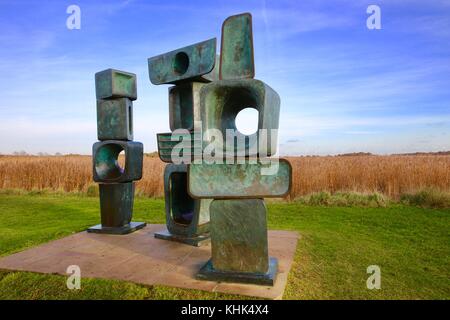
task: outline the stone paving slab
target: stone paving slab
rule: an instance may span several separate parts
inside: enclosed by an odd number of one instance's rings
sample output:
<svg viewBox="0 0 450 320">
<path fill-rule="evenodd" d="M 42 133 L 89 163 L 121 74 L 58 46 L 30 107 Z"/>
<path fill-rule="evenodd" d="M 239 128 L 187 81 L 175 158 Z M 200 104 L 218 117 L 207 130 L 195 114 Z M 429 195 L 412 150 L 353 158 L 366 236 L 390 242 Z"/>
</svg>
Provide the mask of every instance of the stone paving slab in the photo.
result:
<svg viewBox="0 0 450 320">
<path fill-rule="evenodd" d="M 32 248 L 0 259 L 0 269 L 27 271 L 42 273 L 55 273 L 65 275 L 68 265 L 79 265 L 82 277 L 90 277 L 116 279 L 149 285 L 157 284 L 183 288 L 252 296 L 273 299 L 281 299 L 287 282 L 287 276 L 291 266 L 299 236 L 297 232 L 287 231 L 269 231 L 269 255 L 278 258 L 279 266 L 279 273 L 274 287 L 244 284 L 222 283 L 211 281 L 196 280 L 195 275 L 210 257 L 210 245 L 199 247 L 195 247 L 171 241 L 156 239 L 154 233 L 165 229 L 165 225 L 152 224 L 132 234 L 124 235 L 111 235 L 82 232 L 43 244 Z"/>
</svg>

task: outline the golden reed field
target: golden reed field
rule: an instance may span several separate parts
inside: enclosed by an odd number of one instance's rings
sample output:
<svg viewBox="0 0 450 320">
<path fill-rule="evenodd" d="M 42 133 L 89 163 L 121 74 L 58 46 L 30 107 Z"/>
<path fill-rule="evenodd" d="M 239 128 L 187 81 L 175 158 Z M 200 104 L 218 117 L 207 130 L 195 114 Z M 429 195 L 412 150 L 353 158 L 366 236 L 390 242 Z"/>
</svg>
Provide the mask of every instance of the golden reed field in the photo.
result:
<svg viewBox="0 0 450 320">
<path fill-rule="evenodd" d="M 293 168 L 293 181 L 290 199 L 316 192 L 324 191 L 332 193 L 341 192 L 380 193 L 394 199 L 405 193 L 413 193 L 427 188 L 431 188 L 446 192 L 450 191 L 450 155 L 400 155 L 396 156 L 357 155 L 353 156 L 326 156 L 292 157 L 288 158 Z M 0 156 L 0 189 L 45 190 L 87 192 L 94 184 L 92 180 L 91 156 L 70 155 L 68 156 Z M 150 156 L 144 156 L 143 179 L 137 183 L 137 190 L 138 194 L 154 197 L 163 197 L 163 169 L 165 164 L 156 157 Z"/>
</svg>

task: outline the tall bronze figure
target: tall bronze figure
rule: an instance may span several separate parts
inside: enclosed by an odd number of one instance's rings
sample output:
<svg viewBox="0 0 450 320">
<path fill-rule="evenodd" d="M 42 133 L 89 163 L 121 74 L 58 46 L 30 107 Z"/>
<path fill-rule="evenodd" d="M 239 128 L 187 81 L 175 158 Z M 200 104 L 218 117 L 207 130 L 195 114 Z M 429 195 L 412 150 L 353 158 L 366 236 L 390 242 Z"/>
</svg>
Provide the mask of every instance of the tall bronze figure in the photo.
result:
<svg viewBox="0 0 450 320">
<path fill-rule="evenodd" d="M 148 59 L 150 81 L 155 84 L 172 83 L 176 85 L 169 89 L 169 108 L 171 133 L 157 134 L 159 156 L 165 162 L 175 162 L 174 158 L 182 154 L 185 163 L 167 165 L 164 176 L 166 204 L 167 232 L 160 233 L 155 236 L 193 244 L 193 240 L 211 235 L 211 258 L 201 269 L 197 275 L 199 279 L 274 285 L 277 272 L 277 258 L 268 256 L 267 211 L 264 201 L 265 197 L 282 197 L 288 194 L 291 186 L 292 169 L 288 161 L 272 157 L 277 151 L 277 132 L 279 124 L 280 98 L 276 91 L 262 81 L 255 79 L 252 26 L 252 16 L 248 13 L 228 17 L 222 25 L 221 51 L 219 59 L 216 58 L 214 39 L 183 48 Z M 258 110 L 258 131 L 251 135 L 243 135 L 236 127 L 236 118 L 239 112 L 247 107 Z M 181 134 L 177 129 L 185 129 Z M 176 148 L 183 145 L 180 151 Z"/>
<path fill-rule="evenodd" d="M 143 143 L 133 141 L 133 108 L 132 101 L 137 99 L 136 80 L 136 74 L 110 69 L 96 73 L 95 78 L 97 105 L 97 124 L 98 142 L 93 145 L 93 175 L 94 181 L 99 183 L 101 219 L 101 223 L 88 229 L 88 232 L 115 234 L 126 234 L 142 228 L 147 224 L 143 222 L 132 222 L 132 217 L 135 188 L 135 181 L 142 178 L 143 152 Z M 124 151 L 125 165 L 121 168 L 118 157 Z"/>
<path fill-rule="evenodd" d="M 218 79 L 218 74 L 216 50 L 216 39 L 214 38 L 153 57 L 148 59 L 149 74 L 150 80 L 154 85 L 165 84 L 175 84 L 168 89 L 169 101 L 169 122 L 172 132 L 157 134 L 159 156 L 162 161 L 167 162 L 164 173 L 164 183 L 166 222 L 167 229 L 154 234 L 156 238 L 181 242 L 189 245 L 198 246 L 208 243 L 210 238 L 209 227 L 210 214 L 209 207 L 212 199 L 192 198 L 188 191 L 187 167 L 186 163 L 173 163 L 172 153 L 174 148 L 180 141 L 171 133 L 182 130 L 190 145 L 193 144 L 195 123 L 201 120 L 200 115 L 200 90 L 207 83 Z M 193 148 L 189 148 L 189 160 L 193 155 Z"/>
</svg>

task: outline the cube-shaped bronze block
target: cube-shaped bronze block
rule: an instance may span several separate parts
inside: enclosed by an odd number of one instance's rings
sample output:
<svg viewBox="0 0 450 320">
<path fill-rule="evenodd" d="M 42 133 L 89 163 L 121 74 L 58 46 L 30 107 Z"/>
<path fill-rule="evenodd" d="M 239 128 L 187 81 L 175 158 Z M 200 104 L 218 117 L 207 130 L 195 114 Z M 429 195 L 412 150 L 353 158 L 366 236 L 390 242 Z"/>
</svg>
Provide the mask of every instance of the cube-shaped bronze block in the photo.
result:
<svg viewBox="0 0 450 320">
<path fill-rule="evenodd" d="M 173 131 L 177 129 L 181 129 L 194 130 L 194 121 L 201 122 L 200 111 L 200 90 L 204 85 L 204 83 L 196 82 L 190 82 L 178 85 L 169 88 L 169 113 L 170 129 Z"/>
<path fill-rule="evenodd" d="M 239 80 L 223 80 L 217 81 L 204 85 L 200 92 L 200 102 L 203 137 L 203 147 L 216 142 L 209 129 L 215 129 L 220 130 L 225 141 L 223 145 L 224 149 L 224 155 L 228 157 L 238 156 L 243 153 L 246 156 L 255 156 L 260 154 L 269 156 L 275 154 L 277 145 L 276 143 L 272 144 L 271 141 L 276 141 L 277 137 L 276 135 L 279 124 L 280 98 L 276 91 L 260 80 L 250 79 L 243 79 Z M 235 120 L 238 113 L 245 108 L 253 108 L 257 110 L 259 114 L 258 119 L 258 131 L 251 135 L 244 135 L 237 130 Z M 227 129 L 231 129 L 233 134 L 232 138 L 227 138 Z M 241 140 L 245 141 L 245 145 L 238 145 L 237 141 Z M 265 130 L 265 135 L 261 135 L 261 130 Z"/>
<path fill-rule="evenodd" d="M 131 100 L 136 100 L 137 96 L 136 75 L 132 73 L 117 70 L 113 69 L 108 69 L 103 71 L 102 71 L 95 74 L 96 95 L 97 99 L 127 98 Z"/>
<path fill-rule="evenodd" d="M 105 140 L 107 141 L 98 142 L 93 145 L 93 177 L 95 182 L 107 183 L 128 182 L 142 179 L 143 151 L 143 144 L 139 142 L 114 140 Z M 125 164 L 122 168 L 118 162 L 119 155 L 124 150 Z"/>
<path fill-rule="evenodd" d="M 97 99 L 97 126 L 98 140 L 102 141 L 105 140 L 133 140 L 133 110 L 132 101 L 127 98 L 119 98 L 110 100 L 102 99 Z"/>
</svg>

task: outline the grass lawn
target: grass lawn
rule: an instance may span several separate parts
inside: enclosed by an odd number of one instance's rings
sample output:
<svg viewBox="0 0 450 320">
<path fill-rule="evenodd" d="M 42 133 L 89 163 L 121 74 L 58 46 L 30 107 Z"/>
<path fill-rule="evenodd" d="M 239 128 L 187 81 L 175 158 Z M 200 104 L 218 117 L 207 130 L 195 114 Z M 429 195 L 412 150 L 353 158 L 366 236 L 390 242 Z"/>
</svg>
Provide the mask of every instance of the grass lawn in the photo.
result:
<svg viewBox="0 0 450 320">
<path fill-rule="evenodd" d="M 302 237 L 298 243 L 294 264 L 289 277 L 284 299 L 450 299 L 450 209 L 427 209 L 409 206 L 393 205 L 384 208 L 307 206 L 296 203 L 270 202 L 268 206 L 269 212 L 269 228 L 299 231 Z M 47 241 L 81 231 L 99 222 L 99 207 L 97 198 L 68 195 L 16 195 L 0 194 L 0 255 L 4 256 Z M 46 275 L 24 272 L 0 271 L 0 299 L 210 299 L 243 298 L 238 296 L 156 286 L 144 286 L 121 281 L 82 278 L 82 290 L 68 290 L 65 284 L 66 278 L 58 275 Z M 164 223 L 164 200 L 136 198 L 134 220 L 145 221 L 149 223 Z M 381 269 L 381 290 L 367 290 L 366 285 L 367 276 L 366 270 L 369 265 L 378 265 Z"/>
</svg>

